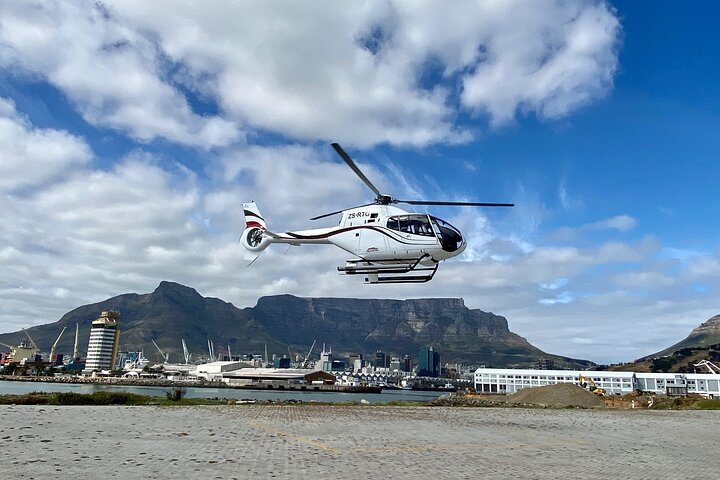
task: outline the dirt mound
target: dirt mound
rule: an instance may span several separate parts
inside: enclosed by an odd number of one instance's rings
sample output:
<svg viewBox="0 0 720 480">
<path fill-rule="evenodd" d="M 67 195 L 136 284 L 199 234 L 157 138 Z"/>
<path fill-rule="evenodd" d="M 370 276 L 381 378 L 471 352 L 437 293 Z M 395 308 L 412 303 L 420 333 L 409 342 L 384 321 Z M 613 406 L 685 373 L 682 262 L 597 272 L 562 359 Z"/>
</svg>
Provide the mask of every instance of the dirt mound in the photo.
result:
<svg viewBox="0 0 720 480">
<path fill-rule="evenodd" d="M 559 384 L 537 387 L 523 389 L 507 397 L 506 401 L 512 403 L 518 403 L 541 404 L 555 406 L 568 406 L 589 408 L 592 407 L 600 407 L 604 405 L 603 400 L 592 393 L 574 384 L 566 384 Z"/>
</svg>

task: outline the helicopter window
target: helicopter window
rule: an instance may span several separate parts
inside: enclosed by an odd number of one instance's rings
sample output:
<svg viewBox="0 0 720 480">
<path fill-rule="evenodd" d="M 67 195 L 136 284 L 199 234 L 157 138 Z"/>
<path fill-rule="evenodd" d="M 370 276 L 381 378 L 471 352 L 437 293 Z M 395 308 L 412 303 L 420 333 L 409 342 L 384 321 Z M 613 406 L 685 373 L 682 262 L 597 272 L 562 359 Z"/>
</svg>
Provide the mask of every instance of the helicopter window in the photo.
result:
<svg viewBox="0 0 720 480">
<path fill-rule="evenodd" d="M 451 252 L 460 248 L 464 241 L 459 231 L 454 227 L 448 223 L 436 217 L 431 217 L 432 219 L 433 228 L 439 236 L 443 249 Z"/>
<path fill-rule="evenodd" d="M 391 217 L 388 219 L 387 228 L 414 235 L 429 236 L 434 236 L 430 221 L 426 215 L 402 215 L 404 216 Z"/>
</svg>

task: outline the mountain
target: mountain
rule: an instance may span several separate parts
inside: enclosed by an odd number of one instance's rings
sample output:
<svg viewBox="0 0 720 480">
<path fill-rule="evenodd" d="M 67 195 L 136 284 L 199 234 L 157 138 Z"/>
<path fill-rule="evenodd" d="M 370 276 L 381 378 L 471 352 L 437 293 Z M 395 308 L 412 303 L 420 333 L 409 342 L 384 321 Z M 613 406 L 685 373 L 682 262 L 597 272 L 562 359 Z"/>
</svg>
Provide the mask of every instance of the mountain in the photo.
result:
<svg viewBox="0 0 720 480">
<path fill-rule="evenodd" d="M 68 355 L 72 354 L 74 340 L 75 324 L 79 324 L 79 352 L 83 357 L 87 350 L 91 322 L 99 316 L 101 311 L 110 309 L 120 311 L 119 327 L 121 331 L 119 349 L 133 351 L 144 350 L 146 357 L 152 361 L 161 360 L 152 339 L 164 350 L 171 352 L 170 361 L 177 362 L 182 360 L 181 338 L 185 338 L 189 351 L 207 356 L 208 349 L 207 344 L 208 339 L 214 341 L 216 352 L 220 346 L 226 352 L 228 344 L 234 353 L 262 352 L 266 342 L 270 352 L 287 352 L 287 347 L 270 336 L 248 316 L 245 311 L 219 299 L 202 297 L 195 289 L 171 282 L 161 282 L 154 292 L 147 294 L 123 294 L 98 303 L 78 307 L 65 315 L 56 323 L 28 328 L 29 333 L 42 351 L 48 352 L 63 327 L 68 327 L 58 344 L 57 351 Z M 0 342 L 15 345 L 26 335 L 21 331 L 10 334 L 0 334 Z"/>
<path fill-rule="evenodd" d="M 541 358 L 553 360 L 558 367 L 586 367 L 593 363 L 548 354 L 531 345 L 526 339 L 510 331 L 505 317 L 466 307 L 462 298 L 435 298 L 404 300 L 333 298 L 301 298 L 289 295 L 268 296 L 259 299 L 256 306 L 242 309 L 216 298 L 205 298 L 192 288 L 170 282 L 163 282 L 150 294 L 124 294 L 95 304 L 82 306 L 66 314 L 57 322 L 27 329 L 42 350 L 48 351 L 63 327 L 68 327 L 57 348 L 58 352 L 71 353 L 76 322 L 80 325 L 79 348 L 81 355 L 86 351 L 90 324 L 103 310 L 114 309 L 120 312 L 120 350 L 144 350 L 147 357 L 159 361 L 152 339 L 164 350 L 171 352 L 171 361 L 179 361 L 182 353 L 180 339 L 184 338 L 191 352 L 206 354 L 208 338 L 214 342 L 216 352 L 226 351 L 228 344 L 233 353 L 262 353 L 266 343 L 270 354 L 286 354 L 288 349 L 305 354 L 314 340 L 318 341 L 316 355 L 323 341 L 338 357 L 359 352 L 370 356 L 378 349 L 394 356 L 408 354 L 416 359 L 419 349 L 432 346 L 440 353 L 442 363 L 456 361 L 497 366 L 532 366 Z M 16 344 L 24 336 L 23 332 L 0 334 L 0 343 Z"/>
<path fill-rule="evenodd" d="M 685 339 L 666 349 L 651 356 L 652 357 L 660 357 L 685 348 L 691 348 L 706 347 L 720 344 L 720 315 L 715 315 L 692 330 L 690 334 Z"/>
<path fill-rule="evenodd" d="M 716 315 L 704 322 L 694 329 L 690 333 L 685 339 L 659 352 L 644 357 L 632 362 L 611 366 L 609 370 L 628 370 L 640 372 L 683 372 L 704 371 L 706 369 L 694 366 L 704 359 L 720 365 L 720 315 Z"/>
</svg>

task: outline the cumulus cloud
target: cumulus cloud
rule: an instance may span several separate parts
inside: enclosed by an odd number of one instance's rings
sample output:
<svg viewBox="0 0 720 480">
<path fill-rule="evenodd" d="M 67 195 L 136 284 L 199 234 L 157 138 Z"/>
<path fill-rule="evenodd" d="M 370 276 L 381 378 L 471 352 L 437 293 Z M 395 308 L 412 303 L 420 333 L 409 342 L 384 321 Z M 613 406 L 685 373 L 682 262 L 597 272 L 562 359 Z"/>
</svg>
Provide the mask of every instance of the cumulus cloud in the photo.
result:
<svg viewBox="0 0 720 480">
<path fill-rule="evenodd" d="M 556 119 L 602 94 L 611 86 L 616 67 L 619 23 L 612 9 L 602 1 L 460 2 L 450 9 L 435 2 L 381 1 L 350 4 L 331 2 L 255 2 L 199 4 L 195 2 L 108 1 L 103 3 L 83 2 L 4 3 L 0 9 L 0 66 L 46 79 L 69 97 L 89 123 L 122 131 L 143 142 L 159 138 L 202 147 L 224 146 L 242 139 L 245 128 L 274 132 L 298 140 L 335 140 L 366 147 L 381 143 L 416 146 L 469 141 L 472 128 L 457 122 L 458 112 L 487 112 L 494 126 L 509 122 L 518 112 Z M 220 107 L 217 115 L 196 114 L 185 93 Z"/>
<path fill-rule="evenodd" d="M 91 151 L 83 140 L 65 131 L 34 128 L 26 118 L 18 113 L 12 100 L 0 97 L 0 192 L 11 192 L 20 189 L 41 184 L 63 174 L 66 170 L 86 164 L 92 157 Z"/>
<path fill-rule="evenodd" d="M 32 75 L 46 80 L 66 94 L 89 123 L 122 131 L 141 141 L 149 141 L 161 137 L 179 143 L 203 147 L 226 146 L 242 137 L 237 124 L 216 116 L 205 117 L 194 113 L 184 95 L 173 85 L 169 76 L 173 66 L 151 38 L 116 21 L 102 3 L 89 1 L 77 3 L 57 1 L 39 3 L 7 2 L 0 5 L 0 67 L 21 75 Z"/>
</svg>

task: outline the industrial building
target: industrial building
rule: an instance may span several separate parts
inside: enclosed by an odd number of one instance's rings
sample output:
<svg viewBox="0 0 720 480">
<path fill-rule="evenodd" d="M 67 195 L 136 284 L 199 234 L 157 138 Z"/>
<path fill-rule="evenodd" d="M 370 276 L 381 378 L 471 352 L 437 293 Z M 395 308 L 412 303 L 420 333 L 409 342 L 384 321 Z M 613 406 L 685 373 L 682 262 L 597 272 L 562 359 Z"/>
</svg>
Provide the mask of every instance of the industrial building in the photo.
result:
<svg viewBox="0 0 720 480">
<path fill-rule="evenodd" d="M 100 317 L 92 322 L 90 334 L 85 368 L 82 373 L 89 374 L 95 371 L 109 370 L 113 368 L 116 354 L 118 349 L 119 335 L 118 324 L 119 316 L 119 312 L 111 310 L 101 311 Z"/>
<path fill-rule="evenodd" d="M 315 382 L 326 384 L 335 384 L 336 376 L 320 370 L 304 369 L 292 369 L 256 368 L 245 362 L 218 361 L 205 364 L 197 365 L 194 371 L 189 372 L 190 377 L 199 378 L 211 381 L 221 381 L 234 386 L 259 384 L 270 385 L 311 384 Z"/>
<path fill-rule="evenodd" d="M 606 394 L 616 394 L 621 395 L 637 391 L 648 393 L 674 395 L 697 394 L 710 398 L 720 398 L 720 374 L 684 373 L 651 373 L 607 371 L 551 370 L 478 368 L 474 374 L 474 385 L 478 393 L 512 394 L 522 389 L 560 383 L 571 383 L 604 390 Z"/>
</svg>

